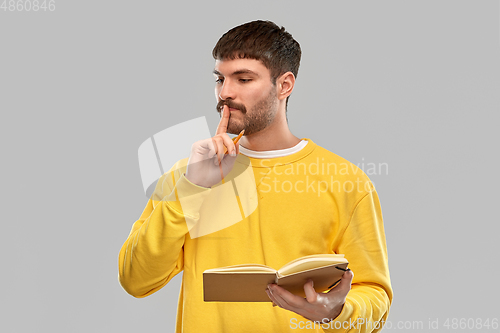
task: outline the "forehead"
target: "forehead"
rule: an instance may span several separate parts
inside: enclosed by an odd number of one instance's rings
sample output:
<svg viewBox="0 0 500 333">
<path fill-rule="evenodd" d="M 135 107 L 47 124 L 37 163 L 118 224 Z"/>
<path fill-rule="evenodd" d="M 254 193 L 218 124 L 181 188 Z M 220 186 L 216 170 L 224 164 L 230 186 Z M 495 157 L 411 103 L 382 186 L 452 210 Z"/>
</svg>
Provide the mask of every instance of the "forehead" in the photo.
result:
<svg viewBox="0 0 500 333">
<path fill-rule="evenodd" d="M 260 60 L 250 59 L 235 59 L 231 60 L 216 60 L 214 68 L 214 74 L 219 74 L 225 76 L 237 75 L 242 74 L 254 74 L 263 77 L 270 77 L 270 72 Z"/>
</svg>

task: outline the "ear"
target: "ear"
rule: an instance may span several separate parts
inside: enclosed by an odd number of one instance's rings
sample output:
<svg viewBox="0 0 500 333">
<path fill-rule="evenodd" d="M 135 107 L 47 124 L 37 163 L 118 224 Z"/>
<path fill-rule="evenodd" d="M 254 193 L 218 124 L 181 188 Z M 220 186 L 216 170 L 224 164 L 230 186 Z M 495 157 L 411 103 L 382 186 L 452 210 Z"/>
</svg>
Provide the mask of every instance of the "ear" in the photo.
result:
<svg viewBox="0 0 500 333">
<path fill-rule="evenodd" d="M 293 90 L 295 82 L 295 77 L 292 72 L 287 72 L 278 77 L 278 78 L 276 82 L 277 92 L 278 99 L 281 100 L 285 99 L 290 95 Z"/>
</svg>

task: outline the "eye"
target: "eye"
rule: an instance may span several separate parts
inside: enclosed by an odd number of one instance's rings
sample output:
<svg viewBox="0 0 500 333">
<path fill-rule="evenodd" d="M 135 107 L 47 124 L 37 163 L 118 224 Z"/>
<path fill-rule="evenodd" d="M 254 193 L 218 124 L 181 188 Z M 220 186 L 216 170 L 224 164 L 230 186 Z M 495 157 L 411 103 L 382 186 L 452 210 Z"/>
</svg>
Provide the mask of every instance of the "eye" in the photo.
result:
<svg viewBox="0 0 500 333">
<path fill-rule="evenodd" d="M 239 81 L 243 83 L 246 83 L 251 81 L 251 79 L 240 79 Z"/>
<path fill-rule="evenodd" d="M 223 79 L 219 78 L 218 80 L 217 78 L 215 82 L 218 83 L 222 83 Z"/>
</svg>

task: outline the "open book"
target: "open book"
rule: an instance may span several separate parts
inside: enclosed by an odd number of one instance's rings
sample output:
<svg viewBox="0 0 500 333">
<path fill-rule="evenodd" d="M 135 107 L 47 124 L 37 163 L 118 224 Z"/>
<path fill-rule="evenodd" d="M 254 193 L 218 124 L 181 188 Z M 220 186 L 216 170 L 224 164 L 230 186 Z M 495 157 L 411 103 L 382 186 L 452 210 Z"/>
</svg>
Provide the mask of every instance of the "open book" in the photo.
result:
<svg viewBox="0 0 500 333">
<path fill-rule="evenodd" d="M 268 283 L 275 283 L 296 295 L 305 297 L 303 286 L 309 279 L 313 280 L 316 292 L 322 292 L 330 289 L 340 281 L 341 277 L 347 268 L 348 263 L 343 254 L 320 254 L 301 257 L 286 264 L 277 271 L 265 265 L 251 264 L 231 266 L 205 270 L 203 274 L 204 301 L 245 302 L 256 302 L 271 301 L 265 291 Z"/>
</svg>

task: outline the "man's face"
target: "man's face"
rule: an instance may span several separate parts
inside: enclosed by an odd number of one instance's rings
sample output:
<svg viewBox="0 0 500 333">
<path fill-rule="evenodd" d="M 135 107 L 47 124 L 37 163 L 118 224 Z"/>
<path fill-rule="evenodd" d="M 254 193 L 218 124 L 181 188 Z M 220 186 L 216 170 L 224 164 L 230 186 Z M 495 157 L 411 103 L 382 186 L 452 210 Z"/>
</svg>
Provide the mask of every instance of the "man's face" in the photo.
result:
<svg viewBox="0 0 500 333">
<path fill-rule="evenodd" d="M 215 89 L 215 93 L 217 101 L 217 112 L 221 113 L 223 105 L 227 105 L 230 109 L 230 115 L 227 132 L 233 134 L 238 134 L 245 128 L 245 135 L 249 135 L 261 131 L 270 125 L 273 121 L 278 109 L 278 99 L 275 85 L 272 84 L 269 70 L 264 66 L 262 62 L 254 59 L 235 59 L 233 60 L 216 60 L 214 70 L 214 74 L 216 82 Z"/>
</svg>

